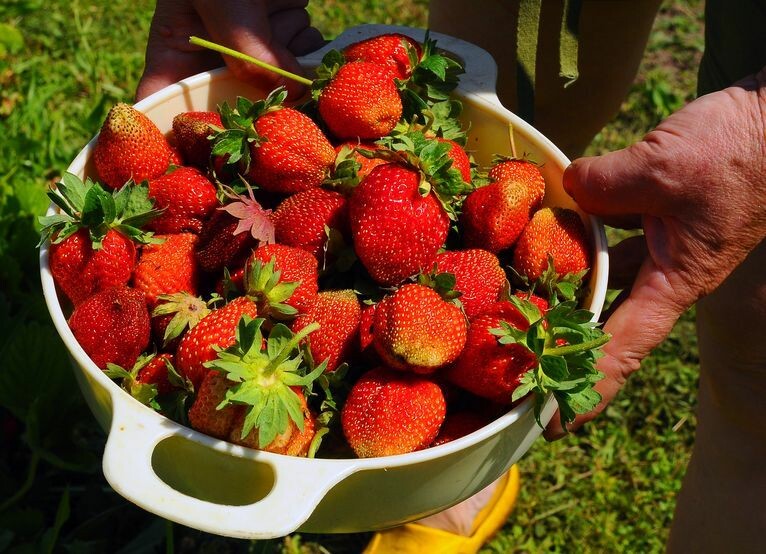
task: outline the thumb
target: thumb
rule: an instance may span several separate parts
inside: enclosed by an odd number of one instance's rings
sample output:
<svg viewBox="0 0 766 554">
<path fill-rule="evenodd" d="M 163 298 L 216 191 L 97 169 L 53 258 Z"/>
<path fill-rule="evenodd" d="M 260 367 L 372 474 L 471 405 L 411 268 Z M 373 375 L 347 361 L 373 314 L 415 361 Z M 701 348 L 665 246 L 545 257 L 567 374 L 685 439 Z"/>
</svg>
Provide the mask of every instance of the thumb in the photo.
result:
<svg viewBox="0 0 766 554">
<path fill-rule="evenodd" d="M 580 416 L 569 426 L 569 430 L 575 430 L 598 415 L 616 395 L 630 374 L 639 369 L 640 363 L 670 332 L 673 326 L 687 306 L 680 299 L 686 296 L 675 289 L 662 270 L 656 265 L 651 257 L 646 257 L 629 295 L 609 318 L 603 329 L 613 337 L 603 348 L 604 355 L 598 362 L 597 366 L 606 376 L 594 386 L 603 398 L 594 411 Z M 553 440 L 563 437 L 566 433 L 561 426 L 560 419 L 557 413 L 551 421 L 545 433 L 547 440 Z"/>
<path fill-rule="evenodd" d="M 563 177 L 563 187 L 584 211 L 602 216 L 655 213 L 658 197 L 662 192 L 661 187 L 655 186 L 659 183 L 655 149 L 654 144 L 645 140 L 634 144 L 627 148 L 600 156 L 581 158 L 574 161 L 566 170 Z"/>
</svg>

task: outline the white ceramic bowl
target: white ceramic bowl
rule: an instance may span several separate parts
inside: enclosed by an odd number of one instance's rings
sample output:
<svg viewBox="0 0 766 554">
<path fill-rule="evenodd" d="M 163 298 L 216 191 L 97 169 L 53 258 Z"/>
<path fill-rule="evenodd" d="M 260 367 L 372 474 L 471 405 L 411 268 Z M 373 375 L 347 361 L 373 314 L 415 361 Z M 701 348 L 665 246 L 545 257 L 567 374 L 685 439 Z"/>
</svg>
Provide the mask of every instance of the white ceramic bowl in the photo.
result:
<svg viewBox="0 0 766 554">
<path fill-rule="evenodd" d="M 308 532 L 354 532 L 386 528 L 433 514 L 468 498 L 502 475 L 523 455 L 540 434 L 529 399 L 480 430 L 445 445 L 403 455 L 366 459 L 304 459 L 256 451 L 215 439 L 170 421 L 132 398 L 99 370 L 79 345 L 70 331 L 50 272 L 47 245 L 42 248 L 40 261 L 43 289 L 54 324 L 70 352 L 80 388 L 99 424 L 109 433 L 103 459 L 104 476 L 117 492 L 146 510 L 186 526 L 225 536 L 257 539 L 279 537 L 297 530 Z M 494 153 L 509 154 L 508 124 L 513 123 L 518 148 L 544 163 L 542 170 L 546 183 L 546 204 L 578 209 L 561 187 L 562 173 L 570 161 L 547 139 L 500 104 L 495 92 L 496 66 L 489 54 L 472 44 L 434 33 L 439 46 L 459 58 L 467 69 L 455 94 L 465 103 L 464 119 L 471 122 L 469 149 L 481 165 L 488 165 Z M 238 96 L 263 97 L 267 92 L 239 82 L 226 70 L 221 69 L 193 76 L 156 93 L 135 105 L 167 133 L 176 113 L 194 110 L 213 110 L 224 100 L 232 101 Z M 593 243 L 593 267 L 590 277 L 591 292 L 585 306 L 598 317 L 605 298 L 608 267 L 607 244 L 601 223 L 581 213 Z M 305 67 L 317 66 L 326 50 L 385 32 L 400 32 L 422 41 L 422 29 L 370 25 L 350 29 L 325 48 L 301 60 Z M 95 175 L 90 160 L 95 137 L 80 153 L 67 170 L 80 176 Z M 556 409 L 551 398 L 543 411 L 542 422 L 547 423 Z"/>
</svg>

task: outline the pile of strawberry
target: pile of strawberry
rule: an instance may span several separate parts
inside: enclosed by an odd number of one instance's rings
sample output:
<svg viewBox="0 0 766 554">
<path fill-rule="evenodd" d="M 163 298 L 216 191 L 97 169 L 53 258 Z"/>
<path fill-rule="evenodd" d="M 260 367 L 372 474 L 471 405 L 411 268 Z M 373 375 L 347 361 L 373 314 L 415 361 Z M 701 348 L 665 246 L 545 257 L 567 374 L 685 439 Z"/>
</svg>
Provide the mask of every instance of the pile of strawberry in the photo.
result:
<svg viewBox="0 0 766 554">
<path fill-rule="evenodd" d="M 409 452 L 450 441 L 482 427 L 529 393 L 534 395 L 537 414 L 549 393 L 557 397 L 563 422 L 593 408 L 600 398 L 592 386 L 601 377 L 593 364 L 606 337 L 576 305 L 590 266 L 590 246 L 579 215 L 564 208 L 541 208 L 546 185 L 537 165 L 525 159 L 500 158 L 483 174 L 463 149 L 467 137 L 458 118 L 461 103 L 450 97 L 462 69 L 457 62 L 437 52 L 431 40 L 422 44 L 393 33 L 373 38 L 327 54 L 314 82 L 311 101 L 289 108 L 281 88 L 255 103 L 243 98 L 214 112 L 179 113 L 167 138 L 145 115 L 122 103 L 110 109 L 93 151 L 97 182 L 67 174 L 49 195 L 61 211 L 43 219 L 43 241 L 50 241 L 50 268 L 60 292 L 71 304 L 70 329 L 90 358 L 136 399 L 201 432 L 242 445 L 289 455 L 314 455 L 323 436 L 328 455 L 384 456 Z"/>
</svg>

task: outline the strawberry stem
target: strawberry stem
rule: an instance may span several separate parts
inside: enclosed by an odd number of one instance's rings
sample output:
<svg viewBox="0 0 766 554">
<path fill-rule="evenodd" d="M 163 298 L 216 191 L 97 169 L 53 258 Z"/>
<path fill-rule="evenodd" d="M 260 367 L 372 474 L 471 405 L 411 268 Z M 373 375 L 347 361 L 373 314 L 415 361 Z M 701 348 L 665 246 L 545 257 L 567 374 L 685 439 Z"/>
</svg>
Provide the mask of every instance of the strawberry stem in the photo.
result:
<svg viewBox="0 0 766 554">
<path fill-rule="evenodd" d="M 215 43 L 195 36 L 189 36 L 189 43 L 206 48 L 253 64 L 264 69 L 307 86 L 312 86 L 312 81 L 308 79 L 247 55 L 243 53 Z"/>
<path fill-rule="evenodd" d="M 592 340 L 577 344 L 550 348 L 545 348 L 542 355 L 562 356 L 598 348 L 610 341 L 611 335 L 605 332 L 604 334 Z"/>
</svg>

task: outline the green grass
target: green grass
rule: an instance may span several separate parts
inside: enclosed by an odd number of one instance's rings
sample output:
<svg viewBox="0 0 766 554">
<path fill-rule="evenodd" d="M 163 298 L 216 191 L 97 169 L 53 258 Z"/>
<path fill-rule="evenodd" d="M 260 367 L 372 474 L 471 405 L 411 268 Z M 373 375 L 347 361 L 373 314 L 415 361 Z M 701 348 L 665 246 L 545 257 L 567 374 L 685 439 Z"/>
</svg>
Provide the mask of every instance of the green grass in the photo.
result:
<svg viewBox="0 0 766 554">
<path fill-rule="evenodd" d="M 256 543 L 224 539 L 166 523 L 123 500 L 106 485 L 99 467 L 104 439 L 76 390 L 64 349 L 52 329 L 40 294 L 34 218 L 48 206 L 44 191 L 94 133 L 111 104 L 131 98 L 142 68 L 144 43 L 154 3 L 147 0 L 76 1 L 9 0 L 0 6 L 0 325 L 0 552 L 60 551 L 65 552 L 164 552 L 169 535 L 177 552 L 358 552 L 368 535 L 306 536 Z M 499 535 L 485 547 L 485 552 L 659 552 L 663 547 L 695 430 L 694 406 L 698 361 L 692 314 L 687 314 L 602 417 L 572 436 L 551 445 L 540 440 L 520 463 L 524 483 L 518 506 Z M 668 2 L 657 21 L 641 71 L 618 117 L 597 136 L 588 153 L 595 154 L 622 147 L 639 139 L 663 117 L 693 97 L 702 41 L 701 0 Z M 328 38 L 361 21 L 424 26 L 427 3 L 421 0 L 342 2 L 315 2 L 310 13 Z"/>
</svg>

